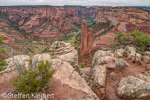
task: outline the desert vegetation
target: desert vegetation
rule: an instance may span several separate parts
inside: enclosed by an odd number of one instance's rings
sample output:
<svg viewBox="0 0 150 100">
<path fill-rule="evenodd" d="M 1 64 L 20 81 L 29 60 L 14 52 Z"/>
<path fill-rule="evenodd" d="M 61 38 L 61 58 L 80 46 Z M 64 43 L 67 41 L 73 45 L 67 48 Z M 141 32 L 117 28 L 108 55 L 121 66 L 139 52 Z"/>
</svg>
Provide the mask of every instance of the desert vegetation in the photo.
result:
<svg viewBox="0 0 150 100">
<path fill-rule="evenodd" d="M 115 33 L 114 38 L 113 36 L 110 40 L 111 44 L 112 42 L 111 47 L 114 49 L 124 47 L 128 45 L 135 47 L 138 51 L 145 51 L 150 49 L 150 36 L 147 34 L 140 31 L 136 29 L 131 32 L 123 32 L 119 31 L 118 33 Z"/>
<path fill-rule="evenodd" d="M 0 71 L 6 70 L 5 69 L 4 65 L 5 66 L 6 65 L 6 61 L 5 61 L 0 58 Z M 0 50 L 0 55 L 6 52 L 5 50 L 1 49 Z M 3 36 L 0 36 L 0 46 L 2 44 Z"/>
<path fill-rule="evenodd" d="M 55 71 L 55 70 L 51 68 L 52 64 L 52 62 L 46 61 L 45 64 L 43 60 L 42 62 L 37 65 L 37 62 L 32 62 L 32 60 L 30 59 L 28 67 L 28 69 L 24 66 L 26 65 L 20 65 L 16 66 L 20 75 L 21 76 L 19 76 L 14 80 L 13 80 L 11 84 L 17 89 L 17 92 L 20 92 L 24 94 L 27 94 L 32 95 L 30 94 L 35 93 L 44 92 L 46 88 L 48 88 L 50 84 L 50 79 Z"/>
<path fill-rule="evenodd" d="M 85 63 L 81 63 L 81 68 L 85 68 L 86 67 Z"/>
</svg>

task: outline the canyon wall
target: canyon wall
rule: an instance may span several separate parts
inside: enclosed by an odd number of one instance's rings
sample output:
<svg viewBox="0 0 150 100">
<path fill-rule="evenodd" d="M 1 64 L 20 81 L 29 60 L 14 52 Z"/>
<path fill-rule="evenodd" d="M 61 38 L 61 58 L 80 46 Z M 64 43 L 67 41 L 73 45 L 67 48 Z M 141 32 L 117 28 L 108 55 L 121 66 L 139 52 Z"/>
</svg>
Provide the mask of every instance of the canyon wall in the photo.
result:
<svg viewBox="0 0 150 100">
<path fill-rule="evenodd" d="M 96 8 L 92 7 L 75 7 L 76 11 L 76 16 L 80 17 L 81 18 L 96 18 Z"/>
<path fill-rule="evenodd" d="M 37 36 L 45 38 L 51 38 L 56 36 L 62 33 L 67 33 L 78 28 L 75 26 L 81 23 L 81 19 L 75 15 L 75 8 L 73 7 L 0 7 L 0 13 L 4 15 L 2 16 L 0 16 L 0 20 L 10 26 L 16 27 L 20 28 L 16 30 L 23 31 L 24 31 L 25 34 L 29 34 L 32 36 Z M 6 19 L 8 22 L 10 23 L 6 23 Z"/>
<path fill-rule="evenodd" d="M 89 27 L 88 31 L 88 35 L 87 32 L 87 25 L 86 20 L 83 20 L 82 24 L 81 33 L 81 43 L 80 56 L 83 57 L 85 55 L 90 54 L 92 50 L 93 38 L 93 29 L 90 29 Z"/>
<path fill-rule="evenodd" d="M 110 23 L 116 26 L 115 29 L 117 31 L 131 31 L 135 29 L 139 29 L 139 30 L 147 33 L 150 34 L 150 19 L 148 13 L 139 9 L 133 8 L 129 8 L 113 7 L 106 7 L 102 8 L 98 8 L 96 17 L 97 21 L 97 23 L 100 22 L 106 22 L 108 20 L 112 22 Z"/>
</svg>

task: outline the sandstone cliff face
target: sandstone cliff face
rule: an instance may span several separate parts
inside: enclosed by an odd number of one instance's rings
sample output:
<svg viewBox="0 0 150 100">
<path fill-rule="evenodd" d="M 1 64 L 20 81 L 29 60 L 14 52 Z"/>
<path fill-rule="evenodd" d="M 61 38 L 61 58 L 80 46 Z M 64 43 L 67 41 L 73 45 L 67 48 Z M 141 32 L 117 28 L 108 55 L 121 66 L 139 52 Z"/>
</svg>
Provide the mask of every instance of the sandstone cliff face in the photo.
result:
<svg viewBox="0 0 150 100">
<path fill-rule="evenodd" d="M 24 29 L 25 33 L 32 35 L 32 36 L 36 36 L 50 38 L 56 36 L 61 33 L 66 33 L 71 31 L 72 30 L 77 29 L 76 25 L 80 24 L 81 21 L 80 18 L 76 17 L 75 12 L 75 8 L 73 7 L 36 7 L 11 7 L 9 8 L 5 7 L 1 7 L 0 9 L 0 13 L 4 14 L 7 19 L 11 22 L 13 26 L 19 26 L 19 29 L 23 31 Z"/>
<path fill-rule="evenodd" d="M 80 56 L 83 56 L 90 53 L 92 51 L 93 37 L 93 29 L 90 29 L 89 27 L 88 31 L 88 35 L 87 32 L 87 24 L 85 20 L 84 19 L 82 23 L 81 36 L 81 43 Z"/>
<path fill-rule="evenodd" d="M 106 22 L 107 20 L 111 21 L 112 24 L 116 26 L 115 29 L 117 31 L 131 31 L 135 29 L 140 29 L 138 30 L 143 31 L 149 34 L 150 34 L 150 19 L 147 12 L 134 8 L 126 8 L 110 7 L 106 7 L 104 8 L 98 8 L 97 13 L 97 22 Z"/>
<path fill-rule="evenodd" d="M 83 18 L 95 18 L 96 16 L 96 8 L 90 7 L 91 8 L 83 7 L 75 7 L 76 11 L 76 16 Z"/>
</svg>

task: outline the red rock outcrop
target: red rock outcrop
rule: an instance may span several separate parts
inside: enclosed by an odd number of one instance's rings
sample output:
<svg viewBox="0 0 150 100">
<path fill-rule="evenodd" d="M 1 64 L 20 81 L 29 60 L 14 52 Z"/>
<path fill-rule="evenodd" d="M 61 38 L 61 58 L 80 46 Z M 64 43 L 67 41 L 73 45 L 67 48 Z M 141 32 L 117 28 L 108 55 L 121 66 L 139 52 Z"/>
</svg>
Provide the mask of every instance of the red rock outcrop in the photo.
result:
<svg viewBox="0 0 150 100">
<path fill-rule="evenodd" d="M 83 56 L 90 53 L 92 50 L 93 36 L 93 29 L 90 29 L 89 27 L 88 31 L 88 35 L 87 32 L 87 25 L 86 20 L 83 20 L 82 24 L 81 35 L 81 43 L 80 56 Z"/>
<path fill-rule="evenodd" d="M 140 29 L 138 30 L 143 31 L 149 34 L 150 34 L 150 19 L 147 12 L 143 11 L 139 9 L 133 8 L 127 8 L 111 7 L 107 7 L 103 8 L 98 8 L 97 13 L 97 22 L 106 22 L 108 20 L 112 22 L 110 23 L 116 26 L 115 29 L 117 31 L 131 31 L 135 29 Z"/>
</svg>

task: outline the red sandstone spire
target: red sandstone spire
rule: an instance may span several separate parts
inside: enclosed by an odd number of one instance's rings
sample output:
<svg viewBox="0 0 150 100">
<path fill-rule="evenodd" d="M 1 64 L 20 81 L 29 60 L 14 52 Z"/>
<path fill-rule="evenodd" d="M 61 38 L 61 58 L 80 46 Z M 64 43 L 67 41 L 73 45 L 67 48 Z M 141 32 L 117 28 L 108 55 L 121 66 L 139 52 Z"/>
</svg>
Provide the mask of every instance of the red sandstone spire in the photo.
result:
<svg viewBox="0 0 150 100">
<path fill-rule="evenodd" d="M 83 56 L 90 53 L 92 50 L 93 36 L 93 29 L 90 29 L 89 27 L 88 32 L 88 36 L 87 33 L 87 25 L 86 20 L 83 20 L 82 24 L 81 35 L 81 43 L 80 56 Z"/>
<path fill-rule="evenodd" d="M 87 52 L 87 25 L 86 20 L 83 20 L 82 24 L 81 35 L 81 43 L 80 56 L 84 56 Z"/>
<path fill-rule="evenodd" d="M 86 53 L 90 54 L 92 50 L 93 38 L 93 29 L 89 28 L 88 31 L 87 44 L 88 48 L 88 52 Z"/>
</svg>

